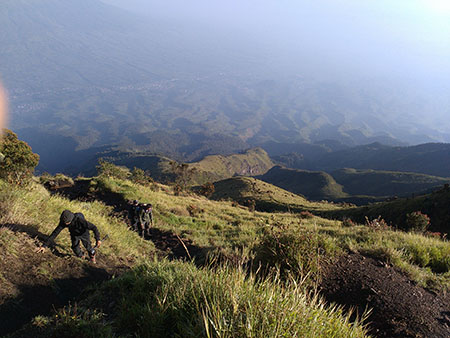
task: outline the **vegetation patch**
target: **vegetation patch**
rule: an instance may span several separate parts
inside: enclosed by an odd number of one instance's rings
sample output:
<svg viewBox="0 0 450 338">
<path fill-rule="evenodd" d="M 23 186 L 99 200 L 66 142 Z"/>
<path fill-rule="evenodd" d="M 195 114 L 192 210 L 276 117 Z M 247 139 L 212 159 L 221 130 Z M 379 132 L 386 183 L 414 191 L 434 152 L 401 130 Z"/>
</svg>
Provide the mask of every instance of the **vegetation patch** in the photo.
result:
<svg viewBox="0 0 450 338">
<path fill-rule="evenodd" d="M 161 261 L 142 266 L 129 273 L 102 285 L 93 296 L 83 301 L 83 309 L 69 312 L 73 315 L 67 320 L 68 315 L 60 312 L 54 316 L 39 320 L 39 324 L 46 330 L 48 335 L 58 332 L 67 336 L 76 333 L 90 333 L 95 330 L 102 336 L 107 333 L 121 335 L 135 335 L 143 337 L 161 337 L 172 336 L 195 337 L 323 337 L 366 337 L 366 331 L 360 321 L 350 322 L 350 316 L 337 307 L 327 306 L 314 294 L 306 292 L 303 285 L 290 280 L 282 281 L 276 273 L 260 281 L 238 269 L 226 266 L 213 269 L 206 268 L 198 269 L 193 264 Z M 103 304 L 102 308 L 93 310 L 98 304 Z M 114 317 L 114 324 L 108 321 Z M 108 312 L 108 317 L 101 315 Z"/>
</svg>

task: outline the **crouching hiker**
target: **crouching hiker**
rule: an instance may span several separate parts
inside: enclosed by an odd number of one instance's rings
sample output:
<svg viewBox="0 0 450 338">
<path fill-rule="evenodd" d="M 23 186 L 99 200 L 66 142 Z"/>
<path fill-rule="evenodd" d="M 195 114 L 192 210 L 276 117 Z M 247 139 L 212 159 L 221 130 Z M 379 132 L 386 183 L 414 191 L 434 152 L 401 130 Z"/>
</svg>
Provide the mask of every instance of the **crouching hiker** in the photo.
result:
<svg viewBox="0 0 450 338">
<path fill-rule="evenodd" d="M 85 257 L 80 247 L 80 241 L 82 242 L 88 253 L 91 262 L 96 263 L 95 256 L 96 252 L 91 243 L 89 230 L 93 230 L 96 241 L 96 247 L 101 246 L 100 233 L 95 225 L 87 221 L 82 213 L 75 213 L 75 214 L 68 210 L 64 210 L 61 215 L 59 224 L 51 234 L 45 243 L 43 247 L 38 250 L 38 252 L 43 252 L 45 247 L 48 247 L 53 245 L 55 239 L 64 228 L 68 227 L 71 238 L 72 245 L 72 249 L 76 256 L 81 258 Z"/>
<path fill-rule="evenodd" d="M 142 204 L 139 210 L 139 219 L 140 233 L 143 238 L 146 236 L 149 237 L 150 235 L 149 230 L 150 226 L 153 226 L 152 205 L 153 204 Z"/>
</svg>

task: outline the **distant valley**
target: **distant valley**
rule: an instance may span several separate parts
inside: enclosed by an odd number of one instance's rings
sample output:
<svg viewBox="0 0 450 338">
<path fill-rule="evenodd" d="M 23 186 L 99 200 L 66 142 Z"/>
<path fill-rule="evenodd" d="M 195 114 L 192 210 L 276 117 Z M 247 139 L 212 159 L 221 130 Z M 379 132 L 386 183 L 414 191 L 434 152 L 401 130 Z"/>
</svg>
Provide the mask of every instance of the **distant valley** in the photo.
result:
<svg viewBox="0 0 450 338">
<path fill-rule="evenodd" d="M 286 72 L 287 65 L 276 64 L 261 44 L 246 36 L 230 39 L 227 32 L 204 30 L 201 25 L 187 27 L 168 21 L 142 17 L 98 1 L 8 0 L 0 7 L 0 16 L 3 26 L 0 36 L 1 52 L 0 74 L 10 94 L 11 128 L 41 154 L 40 172 L 74 171 L 97 152 L 110 148 L 161 155 L 181 161 L 198 161 L 209 155 L 228 155 L 254 147 L 264 147 L 272 157 L 271 147 L 294 148 L 294 153 L 305 155 L 296 148 L 327 149 L 333 142 L 332 151 L 375 142 L 395 146 L 436 141 L 449 141 L 450 137 L 445 133 L 423 125 L 417 127 L 425 107 L 412 92 L 379 86 L 356 79 L 341 82 L 324 76 L 316 78 L 298 64 Z M 327 163 L 311 163 L 307 160 L 300 164 L 292 163 L 290 167 L 317 170 L 329 170 Z M 390 168 L 372 165 L 368 168 L 388 170 L 410 170 L 403 164 Z M 410 120 L 402 120 L 398 112 L 409 111 Z M 361 166 L 346 163 L 336 168 Z M 284 148 L 278 154 L 287 155 Z"/>
</svg>

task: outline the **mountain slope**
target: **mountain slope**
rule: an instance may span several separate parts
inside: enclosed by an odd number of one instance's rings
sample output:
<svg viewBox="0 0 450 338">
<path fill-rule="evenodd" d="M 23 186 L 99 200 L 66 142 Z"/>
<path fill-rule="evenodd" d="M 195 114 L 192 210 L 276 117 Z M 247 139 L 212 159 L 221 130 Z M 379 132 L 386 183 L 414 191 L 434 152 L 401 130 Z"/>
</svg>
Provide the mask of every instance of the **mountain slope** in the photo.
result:
<svg viewBox="0 0 450 338">
<path fill-rule="evenodd" d="M 304 197 L 287 191 L 273 185 L 257 179 L 249 177 L 235 177 L 220 181 L 214 183 L 215 190 L 210 199 L 219 200 L 233 200 L 243 205 L 250 206 L 254 200 L 256 210 L 270 212 L 283 211 L 287 211 L 291 212 L 331 210 L 341 208 L 332 204 L 310 202 Z"/>
<path fill-rule="evenodd" d="M 366 337 L 366 331 L 359 322 L 354 323 L 343 309 L 325 304 L 320 297 L 311 297 L 305 283 L 316 285 L 316 269 L 332 272 L 327 284 L 335 294 L 351 292 L 362 297 L 352 297 L 358 307 L 376 306 L 375 315 L 368 318 L 369 329 L 387 335 L 392 331 L 404 335 L 412 330 L 427 336 L 437 336 L 448 331 L 442 311 L 448 308 L 448 301 L 442 294 L 450 285 L 448 273 L 450 265 L 445 256 L 450 248 L 448 242 L 422 236 L 387 230 L 381 231 L 361 226 L 343 227 L 339 221 L 329 221 L 318 217 L 306 218 L 291 212 L 255 212 L 226 201 L 213 201 L 194 195 L 175 196 L 170 187 L 156 184 L 148 188 L 110 176 L 79 180 L 87 184 L 87 196 L 77 196 L 85 201 L 71 201 L 58 194 L 52 195 L 34 183 L 25 189 L 8 185 L 0 180 L 0 273 L 2 278 L 0 304 L 1 334 L 15 332 L 12 337 L 81 336 L 147 335 L 150 331 L 153 336 L 181 335 L 189 330 L 195 337 L 207 337 L 214 325 L 205 327 L 204 323 L 213 323 L 236 336 L 260 336 L 262 331 L 270 335 L 329 337 Z M 54 227 L 60 213 L 64 209 L 81 211 L 110 237 L 99 250 L 97 266 L 72 257 L 68 232 L 61 233 L 57 240 L 57 250 L 38 255 L 34 251 Z M 155 223 L 150 237 L 143 240 L 126 226 L 124 216 L 125 200 L 152 201 L 154 207 Z M 139 262 L 143 264 L 110 281 L 85 290 L 83 299 L 75 298 L 68 304 L 66 291 L 82 288 L 89 283 L 111 278 L 107 273 L 113 264 L 127 269 Z M 190 254 L 195 260 L 204 250 L 221 252 L 218 257 L 202 267 L 184 261 Z M 263 272 L 265 266 L 269 270 L 289 266 L 278 271 L 284 275 L 271 275 L 267 279 Z M 338 255 L 341 272 L 327 269 Z M 411 281 L 403 271 L 414 271 L 414 290 L 411 294 Z M 154 253 L 165 254 L 180 261 L 170 262 L 160 258 Z M 184 255 L 169 254 L 177 245 Z M 48 314 L 52 302 L 60 308 Z M 433 287 L 434 293 L 427 292 L 421 285 Z M 258 270 L 254 274 L 246 269 L 252 265 Z M 420 258 L 434 254 L 432 262 Z M 118 197 L 108 206 L 110 196 Z M 358 269 L 364 269 L 362 276 L 357 275 Z M 364 257 L 361 253 L 371 254 L 372 258 Z M 88 196 L 102 199 L 85 200 Z M 367 288 L 375 291 L 367 296 Z M 49 307 L 39 309 L 37 305 L 45 305 Z M 260 261 L 250 260 L 256 255 Z M 28 325 L 17 331 L 28 320 Z M 349 257 L 346 252 L 351 250 L 353 254 Z M 119 274 L 118 269 L 109 272 Z M 61 302 L 53 302 L 58 296 Z M 359 264 L 350 264 L 356 259 Z"/>
<path fill-rule="evenodd" d="M 450 179 L 422 174 L 402 172 L 367 170 L 347 169 L 342 169 L 331 173 L 332 177 L 340 184 L 344 187 L 344 191 L 351 195 L 355 195 L 376 196 L 380 197 L 387 196 L 415 194 L 450 183 Z"/>
<path fill-rule="evenodd" d="M 282 188 L 288 191 L 306 196 L 308 199 L 317 200 L 327 199 L 332 200 L 348 197 L 348 195 L 343 191 L 343 187 L 337 183 L 332 176 L 324 172 L 317 172 L 284 168 L 279 166 L 277 166 L 258 178 L 264 181 Z"/>
<path fill-rule="evenodd" d="M 444 177 L 450 177 L 450 144 L 444 143 L 430 143 L 406 147 L 391 147 L 383 145 L 379 143 L 375 143 L 367 145 L 354 147 L 349 149 L 324 154 L 321 158 L 297 162 L 299 168 L 311 170 L 324 170 L 329 172 L 335 170 L 343 168 L 368 169 L 408 172 L 412 172 Z"/>
</svg>

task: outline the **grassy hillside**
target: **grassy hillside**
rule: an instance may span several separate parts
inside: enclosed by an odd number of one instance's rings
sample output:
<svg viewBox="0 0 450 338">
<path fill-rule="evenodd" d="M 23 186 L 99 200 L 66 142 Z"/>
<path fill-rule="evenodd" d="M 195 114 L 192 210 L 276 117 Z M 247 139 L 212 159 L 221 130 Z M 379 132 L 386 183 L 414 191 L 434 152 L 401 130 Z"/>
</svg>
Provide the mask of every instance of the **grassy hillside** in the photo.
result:
<svg viewBox="0 0 450 338">
<path fill-rule="evenodd" d="M 318 170 L 324 170 L 329 172 L 343 168 L 370 169 L 377 170 L 420 173 L 442 177 L 450 177 L 450 144 L 442 143 L 429 143 L 406 147 L 391 147 L 378 143 L 375 143 L 323 154 L 319 159 L 315 158 L 307 159 L 301 162 L 297 162 L 299 169 Z"/>
<path fill-rule="evenodd" d="M 348 195 L 343 191 L 343 187 L 336 182 L 332 176 L 324 172 L 317 172 L 284 168 L 279 166 L 277 166 L 258 178 L 269 183 L 277 186 L 294 193 L 303 195 L 309 199 L 316 200 L 328 199 L 333 200 L 347 197 Z"/>
<path fill-rule="evenodd" d="M 203 177 L 199 180 L 205 182 L 209 181 L 212 182 L 238 175 L 241 176 L 255 176 L 264 174 L 273 167 L 273 163 L 267 153 L 261 148 L 253 148 L 241 154 L 235 154 L 228 156 L 214 155 L 216 156 L 208 156 L 199 162 L 191 163 L 190 167 L 195 169 L 200 172 Z"/>
<path fill-rule="evenodd" d="M 342 207 L 329 203 L 318 203 L 309 201 L 304 197 L 284 190 L 266 182 L 250 177 L 235 177 L 214 183 L 215 191 L 211 198 L 215 200 L 231 200 L 247 206 L 254 200 L 256 210 L 269 212 L 282 211 L 300 212 L 305 211 L 316 211 L 340 209 Z"/>
<path fill-rule="evenodd" d="M 244 176 L 252 176 L 264 174 L 273 167 L 273 163 L 267 153 L 262 148 L 254 148 L 239 154 L 233 154 L 228 156 L 216 155 L 208 156 L 197 162 L 188 163 L 188 168 L 194 170 L 189 176 L 188 182 L 192 185 L 221 180 L 237 175 Z M 151 177 L 158 181 L 174 181 L 176 177 L 173 169 L 172 162 L 180 164 L 174 160 L 161 156 L 149 155 L 133 152 L 118 152 L 105 153 L 104 159 L 118 165 L 126 166 L 131 169 L 135 167 L 141 168 L 149 171 Z M 93 162 L 89 166 L 94 167 Z"/>
<path fill-rule="evenodd" d="M 157 184 L 147 187 L 114 178 L 100 177 L 88 181 L 90 191 L 98 196 L 120 196 L 122 200 L 135 199 L 153 203 L 156 221 L 151 241 L 142 240 L 117 217 L 111 216 L 112 208 L 99 201 L 89 202 L 70 201 L 58 195 L 50 195 L 43 187 L 35 185 L 27 189 L 15 188 L 2 183 L 0 196 L 1 282 L 0 312 L 9 320 L 13 309 L 26 311 L 16 304 L 42 303 L 37 294 L 60 295 L 70 285 L 75 285 L 86 277 L 107 271 L 120 276 L 87 291 L 78 303 L 56 303 L 60 309 L 55 313 L 33 311 L 23 318 L 33 321 L 14 335 L 41 337 L 74 335 L 92 337 L 110 337 L 116 335 L 164 336 L 168 334 L 197 337 L 261 336 L 340 337 L 363 337 L 367 334 L 358 322 L 352 323 L 342 310 L 325 304 L 314 291 L 328 263 L 347 252 L 357 252 L 379 258 L 410 274 L 417 283 L 434 288 L 437 293 L 450 288 L 449 242 L 391 230 L 380 231 L 363 226 L 346 227 L 340 222 L 314 217 L 304 218 L 295 213 L 255 212 L 227 201 L 212 201 L 203 197 L 186 193 L 176 196 L 170 187 Z M 61 211 L 67 208 L 85 213 L 87 219 L 98 225 L 101 233 L 108 233 L 110 238 L 99 251 L 98 264 L 94 266 L 72 257 L 67 233 L 60 233 L 57 250 L 68 257 L 60 257 L 49 251 L 40 256 L 34 253 L 41 239 L 53 229 Z M 161 253 L 157 233 L 169 234 L 194 257 L 200 252 L 213 254 L 213 263 L 197 268 L 191 263 L 163 261 L 157 258 Z M 254 276 L 242 269 L 256 263 L 269 269 L 276 267 L 273 274 Z M 19 266 L 27 262 L 39 263 L 35 268 Z M 297 201 L 307 207 L 309 203 L 298 196 Z M 126 274 L 119 273 L 119 267 L 132 270 Z M 317 203 L 310 203 L 310 211 L 321 206 Z M 26 279 L 17 271 L 27 269 Z M 221 261 L 234 262 L 222 265 Z M 243 178 L 242 182 L 255 180 Z M 281 197 L 272 193 L 273 199 Z M 326 203 L 323 209 L 331 207 Z"/>
<path fill-rule="evenodd" d="M 450 183 L 450 179 L 422 174 L 403 172 L 369 170 L 347 169 L 342 169 L 330 173 L 336 181 L 343 186 L 344 191 L 351 195 L 381 196 L 407 195 L 424 191 Z"/>
<path fill-rule="evenodd" d="M 409 227 L 407 223 L 406 214 L 419 211 L 429 216 L 430 222 L 429 231 L 440 232 L 450 235 L 450 207 L 450 191 L 447 186 L 430 194 L 406 198 L 402 198 L 386 202 L 381 202 L 346 210 L 325 212 L 324 211 L 323 216 L 341 218 L 348 217 L 357 222 L 364 223 L 366 215 L 370 219 L 374 219 L 380 216 L 389 224 L 402 229 L 407 230 Z"/>
</svg>

